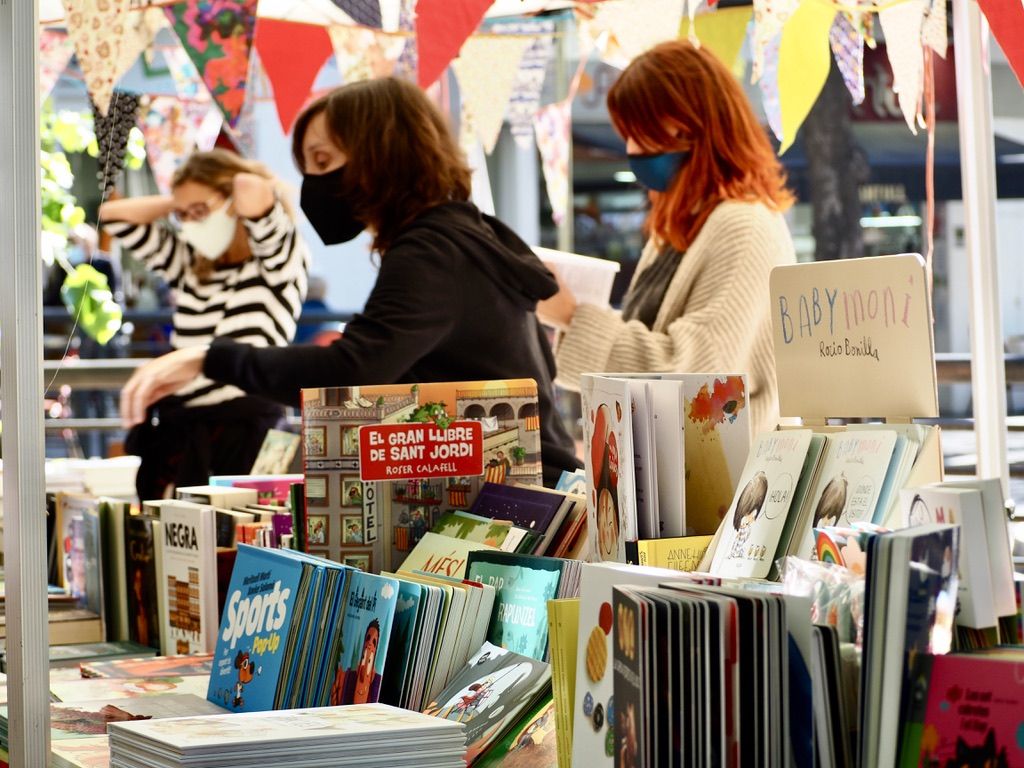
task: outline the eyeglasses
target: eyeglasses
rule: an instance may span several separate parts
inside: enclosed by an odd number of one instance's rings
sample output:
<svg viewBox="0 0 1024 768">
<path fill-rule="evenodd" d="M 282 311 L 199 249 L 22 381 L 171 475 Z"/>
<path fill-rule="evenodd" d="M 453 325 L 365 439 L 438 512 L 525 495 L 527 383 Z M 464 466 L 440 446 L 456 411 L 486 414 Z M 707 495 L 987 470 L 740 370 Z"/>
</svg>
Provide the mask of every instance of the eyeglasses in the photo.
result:
<svg viewBox="0 0 1024 768">
<path fill-rule="evenodd" d="M 211 204 L 219 199 L 223 200 L 223 196 L 219 193 L 217 193 L 204 202 L 196 202 L 183 209 L 174 208 L 170 213 L 170 217 L 173 222 L 180 225 L 185 222 L 200 222 L 206 219 L 212 211 Z"/>
</svg>

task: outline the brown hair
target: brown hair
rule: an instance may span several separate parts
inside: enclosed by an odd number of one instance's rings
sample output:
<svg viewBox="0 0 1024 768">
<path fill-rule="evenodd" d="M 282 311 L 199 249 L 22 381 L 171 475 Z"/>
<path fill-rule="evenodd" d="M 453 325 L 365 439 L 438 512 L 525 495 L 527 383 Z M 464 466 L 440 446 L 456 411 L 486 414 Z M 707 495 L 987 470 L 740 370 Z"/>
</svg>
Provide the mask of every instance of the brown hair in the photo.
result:
<svg viewBox="0 0 1024 768">
<path fill-rule="evenodd" d="M 316 115 L 323 113 L 332 139 L 347 156 L 340 193 L 353 203 L 353 215 L 375 231 L 374 249 L 383 253 L 401 232 L 424 211 L 449 201 L 467 201 L 471 190 L 471 171 L 442 114 L 421 89 L 409 82 L 392 77 L 343 85 L 315 101 L 297 118 L 293 134 L 293 157 L 298 167 L 304 172 L 303 141 L 310 122 Z"/>
<path fill-rule="evenodd" d="M 717 204 L 726 200 L 760 201 L 775 211 L 786 210 L 795 199 L 786 186 L 785 174 L 737 79 L 713 53 L 684 41 L 672 41 L 657 46 L 633 60 L 610 89 L 606 102 L 614 127 L 622 137 L 631 138 L 648 151 L 690 151 L 690 155 L 666 192 L 650 194 L 652 206 L 647 223 L 647 231 L 685 252 Z"/>
<path fill-rule="evenodd" d="M 228 150 L 216 148 L 211 150 L 194 152 L 177 168 L 172 178 L 172 189 L 188 182 L 201 184 L 214 190 L 227 199 L 233 195 L 233 178 L 240 173 L 248 173 L 260 176 L 273 182 L 277 196 L 288 214 L 294 218 L 294 211 L 289 203 L 282 184 L 267 167 L 258 162 L 246 159 Z M 236 264 L 246 261 L 252 256 L 246 239 L 244 252 L 231 250 L 215 262 L 196 254 L 192 268 L 201 283 L 210 279 L 218 263 Z"/>
</svg>

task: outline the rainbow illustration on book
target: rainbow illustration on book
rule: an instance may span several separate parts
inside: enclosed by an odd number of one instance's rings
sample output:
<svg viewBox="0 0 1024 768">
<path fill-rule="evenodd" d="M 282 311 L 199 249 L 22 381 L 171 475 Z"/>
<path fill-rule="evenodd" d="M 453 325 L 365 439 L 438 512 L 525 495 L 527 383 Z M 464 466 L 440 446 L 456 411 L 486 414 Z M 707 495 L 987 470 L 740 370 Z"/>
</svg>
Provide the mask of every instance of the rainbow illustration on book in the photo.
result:
<svg viewBox="0 0 1024 768">
<path fill-rule="evenodd" d="M 828 531 L 824 529 L 816 528 L 814 532 L 816 540 L 816 552 L 818 561 L 827 564 L 845 565 L 839 542 L 834 539 Z"/>
<path fill-rule="evenodd" d="M 719 424 L 734 422 L 747 403 L 743 378 L 739 376 L 731 376 L 715 380 L 711 389 L 705 383 L 690 403 L 688 418 L 692 422 L 701 424 L 705 434 L 714 431 Z"/>
</svg>

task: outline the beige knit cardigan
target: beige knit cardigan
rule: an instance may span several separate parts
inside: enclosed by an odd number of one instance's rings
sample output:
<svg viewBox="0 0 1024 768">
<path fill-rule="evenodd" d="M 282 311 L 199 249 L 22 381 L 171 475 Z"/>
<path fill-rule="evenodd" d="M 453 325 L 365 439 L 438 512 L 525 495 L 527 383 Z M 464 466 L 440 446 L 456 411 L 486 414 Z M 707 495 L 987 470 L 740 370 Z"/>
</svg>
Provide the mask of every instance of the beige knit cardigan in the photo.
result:
<svg viewBox="0 0 1024 768">
<path fill-rule="evenodd" d="M 558 384 L 578 391 L 580 374 L 591 372 L 737 372 L 747 374 L 753 434 L 773 428 L 778 420 L 777 389 L 772 341 L 768 279 L 772 267 L 796 262 L 792 240 L 783 217 L 759 202 L 721 202 L 714 210 L 683 257 L 669 285 L 652 329 L 637 320 L 625 322 L 617 311 L 581 304 L 557 347 Z M 652 237 L 642 253 L 636 272 L 637 276 L 655 260 L 661 247 Z"/>
</svg>

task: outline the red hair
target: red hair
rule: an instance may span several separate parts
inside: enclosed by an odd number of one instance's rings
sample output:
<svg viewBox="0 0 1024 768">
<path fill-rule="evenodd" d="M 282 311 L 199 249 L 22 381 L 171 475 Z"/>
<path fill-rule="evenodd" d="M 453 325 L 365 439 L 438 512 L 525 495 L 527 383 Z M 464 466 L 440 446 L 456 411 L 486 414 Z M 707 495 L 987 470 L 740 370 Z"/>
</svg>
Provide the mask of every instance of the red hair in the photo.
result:
<svg viewBox="0 0 1024 768">
<path fill-rule="evenodd" d="M 633 140 L 647 152 L 690 151 L 690 155 L 666 192 L 650 194 L 652 205 L 646 229 L 679 250 L 686 251 L 717 204 L 727 200 L 760 201 L 773 210 L 784 211 L 795 201 L 787 187 L 785 174 L 763 128 L 759 124 L 737 79 L 713 53 L 682 40 L 660 44 L 632 61 L 608 92 L 607 103 L 612 123 L 622 137 Z"/>
</svg>

